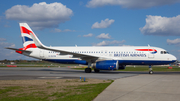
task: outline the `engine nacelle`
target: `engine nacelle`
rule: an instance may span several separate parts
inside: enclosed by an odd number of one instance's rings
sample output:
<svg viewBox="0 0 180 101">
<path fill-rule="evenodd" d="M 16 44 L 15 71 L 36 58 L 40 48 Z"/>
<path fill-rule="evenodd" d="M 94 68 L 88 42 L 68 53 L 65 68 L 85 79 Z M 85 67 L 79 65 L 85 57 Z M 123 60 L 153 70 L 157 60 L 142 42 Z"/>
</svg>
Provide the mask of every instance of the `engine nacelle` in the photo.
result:
<svg viewBox="0 0 180 101">
<path fill-rule="evenodd" d="M 119 65 L 117 60 L 106 60 L 102 61 L 99 61 L 93 64 L 92 63 L 92 68 L 102 70 L 118 70 L 119 69 Z"/>
</svg>

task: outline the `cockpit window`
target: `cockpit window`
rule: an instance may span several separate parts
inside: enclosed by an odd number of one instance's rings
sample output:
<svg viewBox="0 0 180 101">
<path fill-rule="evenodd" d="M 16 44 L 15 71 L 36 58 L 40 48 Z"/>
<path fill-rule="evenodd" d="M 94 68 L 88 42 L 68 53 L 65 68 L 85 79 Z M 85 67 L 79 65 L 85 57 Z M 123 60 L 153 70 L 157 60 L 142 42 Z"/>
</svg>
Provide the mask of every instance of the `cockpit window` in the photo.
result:
<svg viewBox="0 0 180 101">
<path fill-rule="evenodd" d="M 161 51 L 161 54 L 169 54 L 169 52 L 165 51 Z"/>
</svg>

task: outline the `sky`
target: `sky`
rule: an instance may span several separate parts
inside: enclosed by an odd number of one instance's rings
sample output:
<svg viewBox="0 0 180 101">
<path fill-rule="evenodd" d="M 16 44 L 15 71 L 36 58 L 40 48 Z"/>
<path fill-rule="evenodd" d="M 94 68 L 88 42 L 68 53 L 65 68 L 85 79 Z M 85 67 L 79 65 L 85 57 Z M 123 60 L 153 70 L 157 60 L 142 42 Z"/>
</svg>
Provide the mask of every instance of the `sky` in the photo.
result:
<svg viewBox="0 0 180 101">
<path fill-rule="evenodd" d="M 33 58 L 28 57 L 18 54 L 14 51 L 5 49 L 4 47 L 23 48 L 22 40 L 20 32 L 19 23 L 24 22 L 28 23 L 31 28 L 45 46 L 51 46 L 115 46 L 148 46 L 148 45 L 162 48 L 168 51 L 169 53 L 175 55 L 180 61 L 180 0 L 25 0 L 18 0 L 14 1 L 10 0 L 3 0 L 0 4 L 0 60 L 8 59 L 10 60 L 23 59 L 32 60 Z"/>
</svg>

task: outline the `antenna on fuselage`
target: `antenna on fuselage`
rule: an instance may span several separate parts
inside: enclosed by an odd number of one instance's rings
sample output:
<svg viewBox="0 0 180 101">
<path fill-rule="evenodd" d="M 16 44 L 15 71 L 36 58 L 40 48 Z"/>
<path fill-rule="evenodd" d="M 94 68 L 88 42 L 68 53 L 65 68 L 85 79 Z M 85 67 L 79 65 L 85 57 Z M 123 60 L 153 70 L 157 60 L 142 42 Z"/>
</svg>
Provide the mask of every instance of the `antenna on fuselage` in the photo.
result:
<svg viewBox="0 0 180 101">
<path fill-rule="evenodd" d="M 149 50 L 150 45 L 148 43 L 148 52 Z"/>
</svg>

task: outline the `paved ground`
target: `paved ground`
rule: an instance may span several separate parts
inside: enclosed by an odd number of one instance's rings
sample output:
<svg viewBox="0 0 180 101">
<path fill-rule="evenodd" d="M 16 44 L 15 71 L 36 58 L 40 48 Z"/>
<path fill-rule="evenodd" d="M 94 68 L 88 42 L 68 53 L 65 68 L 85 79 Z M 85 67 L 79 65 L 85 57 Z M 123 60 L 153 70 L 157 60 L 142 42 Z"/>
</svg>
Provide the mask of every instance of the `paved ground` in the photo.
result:
<svg viewBox="0 0 180 101">
<path fill-rule="evenodd" d="M 101 93 L 98 97 L 93 100 L 96 101 L 180 101 L 180 72 L 155 72 L 155 74 L 151 75 L 148 74 L 148 72 L 133 72 L 113 71 L 102 71 L 99 73 L 86 73 L 82 70 L 75 70 L 67 68 L 41 68 L 37 67 L 27 68 L 28 67 L 23 68 L 11 67 L 13 68 L 8 67 L 6 68 L 0 68 L 0 80 L 13 80 L 26 79 L 24 80 L 31 79 L 60 79 L 77 78 L 82 77 L 100 79 L 105 79 L 103 80 L 112 79 L 116 81 L 112 83 L 112 84 Z"/>
<path fill-rule="evenodd" d="M 85 78 L 83 77 L 87 78 L 104 79 L 104 80 L 111 79 L 115 80 L 116 79 L 121 78 L 134 76 L 140 74 L 137 72 L 126 72 L 108 71 L 103 71 L 99 73 L 93 73 L 95 72 L 89 73 L 85 73 L 84 70 L 75 70 L 63 67 L 61 68 L 50 68 L 32 67 L 31 68 L 27 67 L 22 68 L 16 67 L 8 67 L 6 68 L 0 68 L 0 80 L 11 80 L 28 79 L 59 79 L 76 78 L 81 78 L 79 77 Z M 146 72 L 140 72 L 146 74 L 148 73 Z"/>
<path fill-rule="evenodd" d="M 151 75 L 147 75 L 141 74 L 139 75 L 126 78 L 121 78 L 116 80 L 107 88 L 96 98 L 95 97 L 94 101 L 180 101 L 180 72 L 178 76 L 178 74 L 174 75 L 159 75 L 155 74 Z"/>
</svg>

